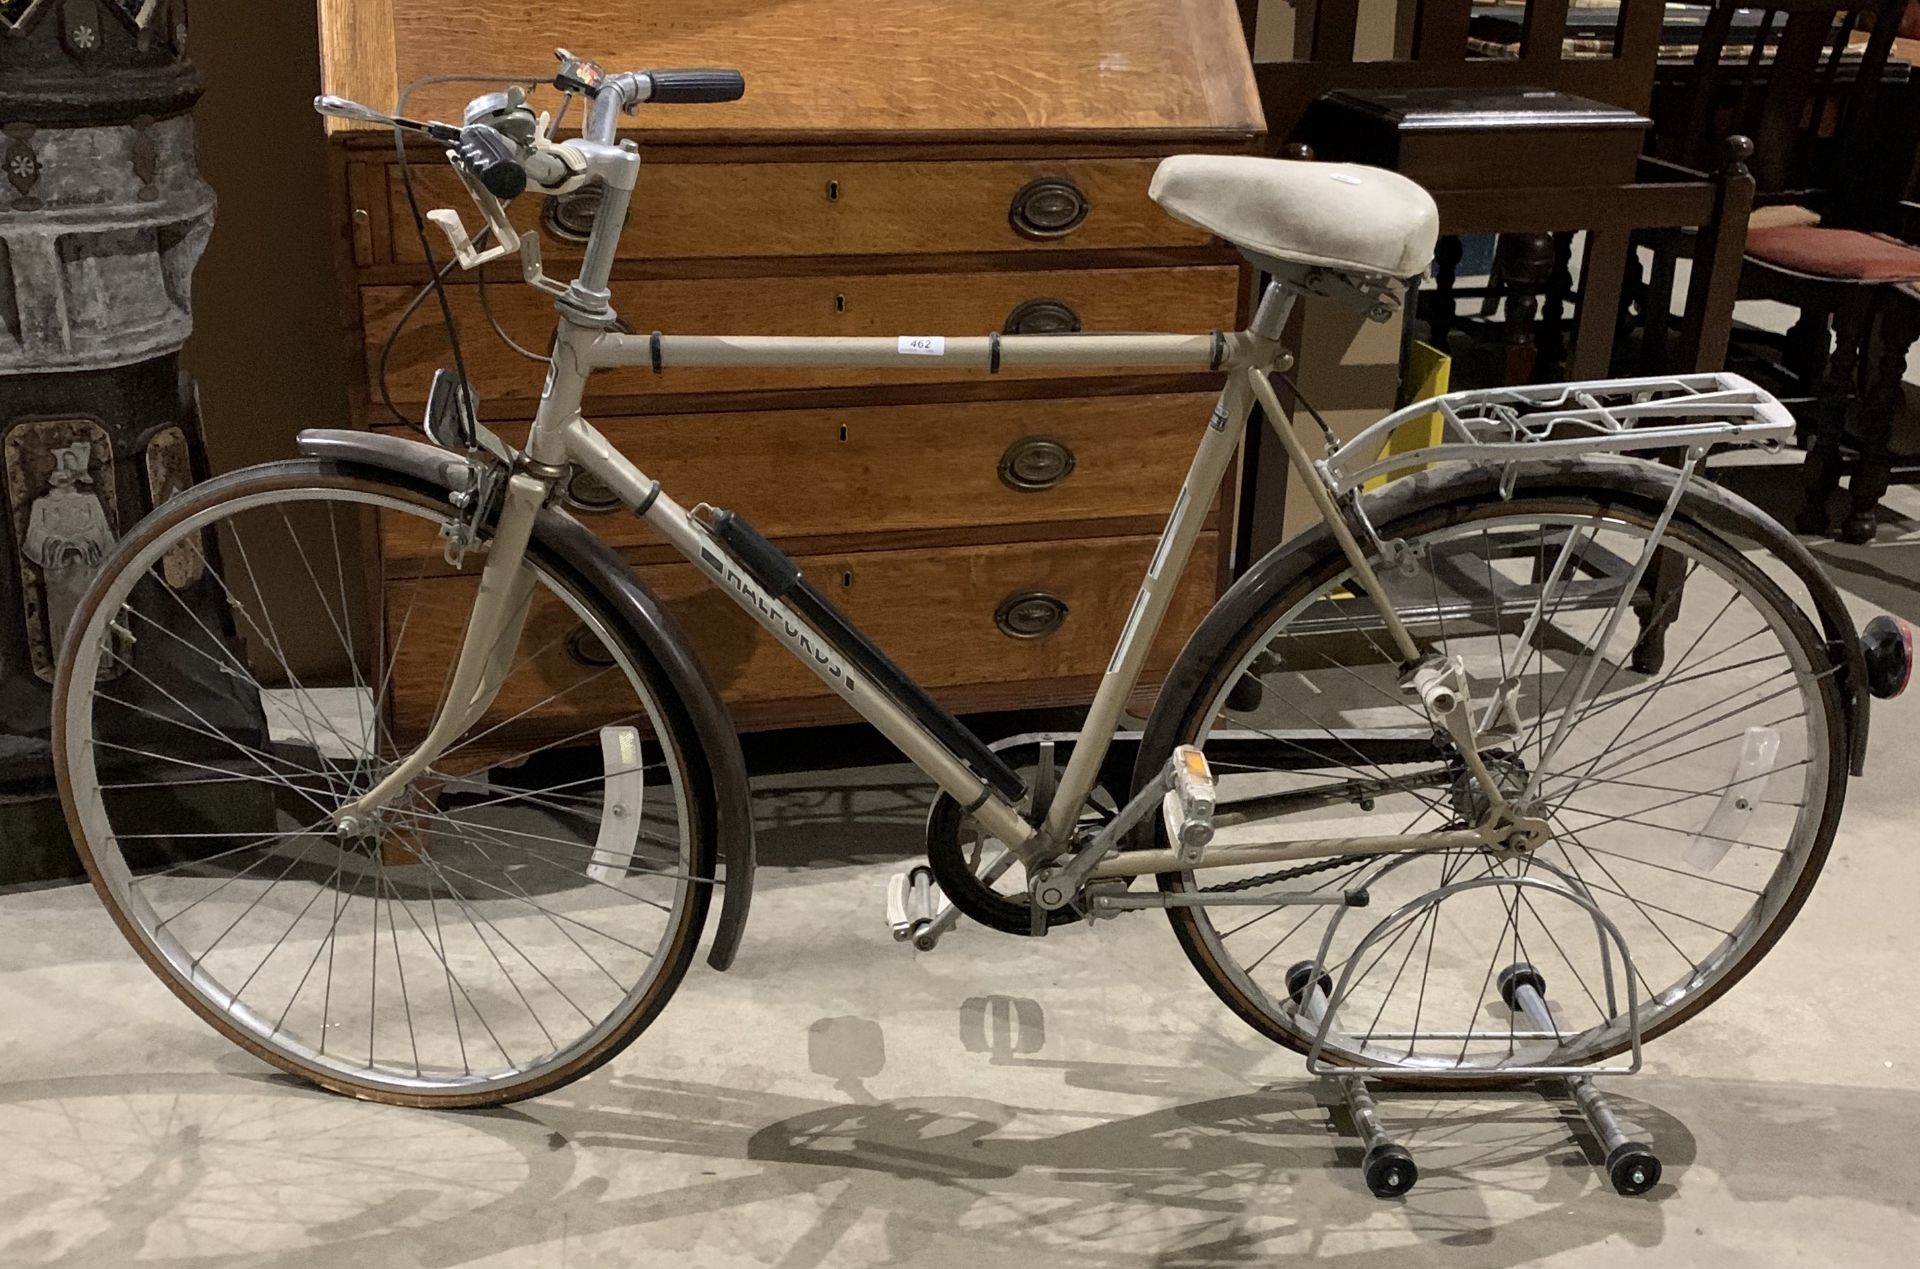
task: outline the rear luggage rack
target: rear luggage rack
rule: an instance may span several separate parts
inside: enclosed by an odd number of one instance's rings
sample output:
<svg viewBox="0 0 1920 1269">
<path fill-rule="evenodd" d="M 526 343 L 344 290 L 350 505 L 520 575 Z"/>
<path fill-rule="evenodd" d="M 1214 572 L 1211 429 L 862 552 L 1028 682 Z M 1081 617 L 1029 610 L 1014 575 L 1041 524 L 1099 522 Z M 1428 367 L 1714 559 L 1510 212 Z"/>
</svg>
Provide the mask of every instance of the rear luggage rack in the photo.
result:
<svg viewBox="0 0 1920 1269">
<path fill-rule="evenodd" d="M 1337 494 L 1344 494 L 1373 480 L 1437 462 L 1498 463 L 1605 452 L 1683 449 L 1731 444 L 1776 447 L 1794 434 L 1795 419 L 1777 399 L 1740 375 L 1722 372 L 1463 391 L 1415 402 L 1373 423 L 1317 465 Z M 1396 430 L 1439 415 L 1440 439 L 1435 443 L 1387 455 L 1382 453 Z"/>
</svg>

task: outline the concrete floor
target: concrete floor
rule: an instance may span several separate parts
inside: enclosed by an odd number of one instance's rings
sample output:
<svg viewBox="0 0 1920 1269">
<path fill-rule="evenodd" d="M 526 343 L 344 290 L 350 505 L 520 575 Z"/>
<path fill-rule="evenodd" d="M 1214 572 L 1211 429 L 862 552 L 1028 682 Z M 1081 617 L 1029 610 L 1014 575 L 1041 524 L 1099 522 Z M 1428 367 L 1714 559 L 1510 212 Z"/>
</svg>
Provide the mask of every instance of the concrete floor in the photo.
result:
<svg viewBox="0 0 1920 1269">
<path fill-rule="evenodd" d="M 1852 786 L 1843 834 L 1809 905 L 1769 960 L 1721 1004 L 1648 1049 L 1646 1071 L 1612 1087 L 1666 1162 L 1666 1181 L 1642 1200 L 1612 1194 L 1562 1106 L 1526 1098 L 1390 1097 L 1383 1105 L 1424 1169 L 1418 1189 L 1397 1203 L 1369 1198 L 1353 1166 L 1359 1152 L 1324 1090 L 1214 1003 L 1155 916 L 1063 930 L 1039 944 L 965 927 L 929 956 L 893 944 L 881 920 L 886 876 L 917 851 L 924 790 L 911 771 L 890 768 L 770 781 L 761 788 L 763 871 L 748 945 L 731 974 L 696 967 L 660 1023 L 607 1069 L 546 1099 L 497 1112 L 431 1114 L 349 1102 L 287 1081 L 228 1044 L 184 1011 L 125 948 L 88 888 L 68 885 L 0 896 L 0 1264 L 560 1265 L 1219 1265 L 1307 1256 L 1326 1263 L 1621 1264 L 1654 1250 L 1670 1264 L 1908 1264 L 1920 1227 L 1910 1161 L 1920 1134 L 1920 1033 L 1910 981 L 1920 942 L 1907 910 L 1920 885 L 1908 785 L 1920 714 L 1905 702 L 1876 711 L 1870 774 Z M 1920 498 L 1897 490 L 1879 546 L 1819 546 L 1863 614 L 1886 607 L 1920 620 Z"/>
<path fill-rule="evenodd" d="M 1610 1087 L 1667 1167 L 1652 1196 L 1623 1200 L 1606 1185 L 1565 1107 L 1533 1098 L 1388 1097 L 1382 1105 L 1424 1173 L 1405 1201 L 1372 1200 L 1353 1166 L 1360 1152 L 1325 1090 L 1226 1012 L 1194 977 L 1160 918 L 1143 915 L 1030 943 L 965 927 L 929 956 L 892 943 L 882 919 L 886 877 L 918 852 L 925 786 L 896 767 L 763 782 L 760 888 L 746 949 L 731 974 L 696 967 L 660 1022 L 608 1068 L 546 1099 L 491 1113 L 415 1113 L 325 1096 L 281 1077 L 202 1026 L 136 960 L 84 885 L 0 893 L 0 1264 L 417 1266 L 1227 1265 L 1306 1257 L 1327 1263 L 1610 1266 L 1654 1252 L 1668 1265 L 1909 1264 L 1920 1229 L 1911 1164 L 1920 1133 L 1920 1030 L 1911 983 L 1920 937 L 1908 911 L 1920 885 L 1910 795 L 1920 709 L 1906 701 L 1876 710 L 1869 775 L 1853 783 L 1843 830 L 1810 902 L 1778 949 L 1736 991 L 1648 1051 L 1645 1071 Z M 1895 490 L 1874 547 L 1814 544 L 1863 616 L 1889 609 L 1920 623 L 1920 490 Z M 1743 475 L 1790 515 L 1793 472 Z"/>
</svg>

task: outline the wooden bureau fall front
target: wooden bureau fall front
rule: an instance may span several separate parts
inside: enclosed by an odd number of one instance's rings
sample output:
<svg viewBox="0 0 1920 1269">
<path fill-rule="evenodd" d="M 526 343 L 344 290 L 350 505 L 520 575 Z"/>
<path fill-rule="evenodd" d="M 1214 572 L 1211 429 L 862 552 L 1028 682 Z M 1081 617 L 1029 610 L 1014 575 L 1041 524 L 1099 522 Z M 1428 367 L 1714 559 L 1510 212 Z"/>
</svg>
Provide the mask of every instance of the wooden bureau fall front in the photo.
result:
<svg viewBox="0 0 1920 1269">
<path fill-rule="evenodd" d="M 573 0 L 533 8 L 487 0 L 326 0 L 321 9 L 327 92 L 386 107 L 410 81 L 452 73 L 535 74 L 559 45 L 618 70 L 670 65 L 737 65 L 749 86 L 738 104 L 644 107 L 630 125 L 644 162 L 614 274 L 613 306 L 636 330 L 686 334 L 877 335 L 1234 329 L 1244 318 L 1245 277 L 1233 251 L 1158 211 L 1145 192 L 1159 158 L 1176 152 L 1254 150 L 1262 123 L 1238 16 L 1230 0 L 977 0 L 883 9 L 810 0 L 773 6 L 737 0 L 686 8 Z M 925 370 L 622 370 L 595 379 L 586 407 L 595 424 L 685 505 L 707 500 L 743 513 L 909 672 L 956 712 L 1073 704 L 1090 697 L 1212 406 L 1217 376 Z M 431 300 L 394 332 L 427 272 L 388 132 L 335 121 L 332 136 L 343 279 L 361 376 L 355 407 L 360 426 L 414 430 L 434 371 L 452 359 Z M 852 713 L 589 479 L 565 486 L 570 510 L 619 549 L 688 632 L 742 727 L 846 721 Z M 553 303 L 506 270 L 448 277 L 448 290 L 484 420 L 517 443 L 537 403 L 544 370 L 495 339 L 487 314 L 526 349 L 545 351 Z M 564 693 L 605 655 L 558 604 L 532 612 L 524 639 L 555 698 L 498 703 L 524 732 L 592 718 L 592 692 Z M 409 732 L 429 720 L 466 613 L 465 581 L 444 577 L 445 601 L 418 604 L 394 675 L 395 729 Z M 1149 667 L 1150 687 L 1215 597 L 1227 571 L 1232 489 L 1226 488 Z M 517 226 L 540 236 L 549 273 L 569 277 L 593 211 L 591 189 L 550 201 L 527 195 L 510 208 Z M 437 543 L 390 531 L 377 544 L 381 585 L 445 570 Z M 421 208 L 469 206 L 457 178 L 433 150 L 415 149 L 410 166 Z M 484 83 L 425 85 L 406 104 L 411 115 L 452 119 Z"/>
</svg>

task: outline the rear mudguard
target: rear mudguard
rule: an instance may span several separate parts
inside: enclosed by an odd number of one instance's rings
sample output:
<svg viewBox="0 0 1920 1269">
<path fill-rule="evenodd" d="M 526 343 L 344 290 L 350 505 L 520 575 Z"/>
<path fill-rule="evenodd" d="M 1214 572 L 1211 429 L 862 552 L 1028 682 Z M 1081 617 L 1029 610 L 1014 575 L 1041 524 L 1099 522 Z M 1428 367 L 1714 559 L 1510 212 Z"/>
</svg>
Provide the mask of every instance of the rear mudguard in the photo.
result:
<svg viewBox="0 0 1920 1269">
<path fill-rule="evenodd" d="M 1788 595 L 1815 619 L 1824 636 L 1846 715 L 1850 769 L 1857 777 L 1864 769 L 1869 707 L 1865 666 L 1855 624 L 1835 586 L 1805 546 L 1756 506 L 1716 485 L 1694 480 L 1682 499 L 1677 513 L 1722 537 L 1756 543 L 1783 564 L 1805 593 Z M 1340 549 L 1326 525 L 1319 522 L 1256 562 L 1226 593 L 1193 634 L 1170 671 L 1145 729 L 1134 788 L 1157 775 L 1157 766 L 1176 743 L 1182 705 L 1206 678 L 1216 651 L 1313 561 Z M 1625 457 L 1597 456 L 1516 464 L 1511 473 L 1513 494 L 1599 497 L 1604 503 L 1630 505 L 1648 515 L 1658 515 L 1671 493 L 1678 471 L 1658 463 Z M 1508 466 L 1445 463 L 1391 482 L 1365 498 L 1363 505 L 1369 521 L 1384 532 L 1395 519 L 1450 504 L 1498 497 Z M 1365 541 L 1365 529 L 1349 514 L 1350 528 Z"/>
<path fill-rule="evenodd" d="M 542 510 L 533 536 L 574 570 L 578 581 L 604 599 L 619 614 L 648 653 L 654 658 L 691 722 L 709 764 L 717 806 L 716 833 L 719 856 L 725 867 L 721 912 L 707 961 L 716 969 L 728 969 L 738 949 L 750 907 L 756 855 L 748 777 L 737 733 L 717 690 L 682 632 L 612 548 L 563 510 Z M 410 484 L 451 491 L 464 461 L 437 447 L 403 438 L 366 432 L 322 429 L 301 431 L 296 442 L 303 456 L 378 470 Z"/>
</svg>

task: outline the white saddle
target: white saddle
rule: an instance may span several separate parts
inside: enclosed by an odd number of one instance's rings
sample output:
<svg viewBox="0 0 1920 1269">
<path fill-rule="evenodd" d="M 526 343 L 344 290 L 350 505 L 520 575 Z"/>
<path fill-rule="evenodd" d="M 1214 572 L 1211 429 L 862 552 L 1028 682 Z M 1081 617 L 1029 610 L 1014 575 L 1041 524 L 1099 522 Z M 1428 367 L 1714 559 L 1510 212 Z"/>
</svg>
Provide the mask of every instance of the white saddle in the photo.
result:
<svg viewBox="0 0 1920 1269">
<path fill-rule="evenodd" d="M 1155 202 L 1176 219 L 1209 231 L 1255 257 L 1401 281 L 1423 273 L 1431 261 L 1438 234 L 1438 212 L 1432 197 L 1418 184 L 1392 171 L 1366 166 L 1225 155 L 1177 155 L 1160 163 L 1148 192 Z"/>
</svg>

